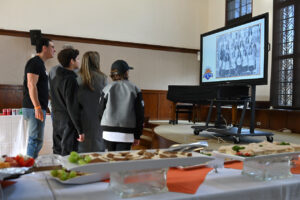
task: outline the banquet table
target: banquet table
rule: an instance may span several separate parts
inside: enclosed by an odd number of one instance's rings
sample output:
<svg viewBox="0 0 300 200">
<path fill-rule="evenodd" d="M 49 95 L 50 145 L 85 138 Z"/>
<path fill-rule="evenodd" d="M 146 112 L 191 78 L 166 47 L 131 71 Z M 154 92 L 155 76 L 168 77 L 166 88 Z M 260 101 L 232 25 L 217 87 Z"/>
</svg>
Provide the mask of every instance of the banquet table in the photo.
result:
<svg viewBox="0 0 300 200">
<path fill-rule="evenodd" d="M 22 115 L 1 115 L 0 118 L 0 155 L 5 155 L 14 156 L 20 154 L 26 154 L 28 138 L 28 129 L 27 122 L 24 120 Z M 46 115 L 45 127 L 44 132 L 44 141 L 42 149 L 41 148 L 40 154 L 48 154 L 52 153 L 52 121 L 50 115 Z"/>
<path fill-rule="evenodd" d="M 188 194 L 172 192 L 168 192 L 132 198 L 128 198 L 126 199 L 140 200 L 161 199 L 165 200 L 178 199 L 225 200 L 261 200 L 300 200 L 300 175 L 294 175 L 290 178 L 278 180 L 266 181 L 260 181 L 241 175 L 241 170 L 230 169 L 226 168 L 220 168 L 216 174 L 213 170 L 210 172 L 203 183 L 198 189 L 196 194 Z M 54 199 L 59 200 L 66 200 L 70 199 L 74 200 L 89 199 L 103 199 L 107 200 L 111 199 L 116 200 L 122 198 L 115 194 L 109 187 L 109 183 L 103 182 L 98 182 L 90 184 L 80 185 L 64 185 L 49 177 L 48 172 L 37 172 L 39 173 L 28 174 L 16 179 L 17 183 L 3 189 L 3 198 L 6 200 L 12 200 L 16 199 L 21 200 L 36 200 L 41 199 L 46 200 L 50 200 Z"/>
</svg>

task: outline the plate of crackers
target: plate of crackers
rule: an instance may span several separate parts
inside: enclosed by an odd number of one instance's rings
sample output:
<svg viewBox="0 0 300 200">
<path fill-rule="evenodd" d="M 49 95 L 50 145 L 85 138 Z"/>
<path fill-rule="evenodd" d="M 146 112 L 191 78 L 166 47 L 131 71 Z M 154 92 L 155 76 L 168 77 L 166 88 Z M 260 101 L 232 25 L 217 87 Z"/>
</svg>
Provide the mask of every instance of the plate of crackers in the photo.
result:
<svg viewBox="0 0 300 200">
<path fill-rule="evenodd" d="M 103 173 L 121 171 L 146 170 L 147 169 L 157 169 L 173 167 L 182 166 L 186 166 L 203 164 L 215 158 L 194 152 L 189 152 L 171 151 L 168 149 L 151 149 L 149 150 L 123 151 L 109 152 L 78 153 L 74 152 L 67 156 L 64 156 L 61 160 L 61 165 L 68 170 L 71 170 L 89 173 Z"/>
</svg>

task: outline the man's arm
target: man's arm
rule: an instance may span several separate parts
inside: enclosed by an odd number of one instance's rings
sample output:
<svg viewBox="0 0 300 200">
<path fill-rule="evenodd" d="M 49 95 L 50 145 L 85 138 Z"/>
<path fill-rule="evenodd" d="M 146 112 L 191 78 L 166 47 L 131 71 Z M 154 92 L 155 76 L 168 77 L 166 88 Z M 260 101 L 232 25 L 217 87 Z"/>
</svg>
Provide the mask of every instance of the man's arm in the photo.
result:
<svg viewBox="0 0 300 200">
<path fill-rule="evenodd" d="M 39 77 L 39 75 L 31 73 L 27 73 L 27 86 L 29 91 L 29 95 L 32 102 L 34 106 L 35 112 L 35 118 L 36 118 L 42 121 L 44 120 L 43 113 L 40 103 L 38 99 L 38 95 L 37 86 L 36 87 Z"/>
</svg>

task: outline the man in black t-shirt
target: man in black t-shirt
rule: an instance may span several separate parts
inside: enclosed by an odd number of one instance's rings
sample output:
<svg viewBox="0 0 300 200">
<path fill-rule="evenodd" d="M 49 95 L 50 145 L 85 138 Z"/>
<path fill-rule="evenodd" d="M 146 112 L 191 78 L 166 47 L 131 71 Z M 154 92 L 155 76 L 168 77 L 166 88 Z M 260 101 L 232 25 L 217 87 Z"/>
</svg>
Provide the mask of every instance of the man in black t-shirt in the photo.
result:
<svg viewBox="0 0 300 200">
<path fill-rule="evenodd" d="M 27 154 L 35 159 L 42 147 L 43 141 L 45 121 L 46 111 L 48 103 L 48 79 L 44 62 L 54 56 L 55 50 L 53 42 L 47 38 L 42 38 L 37 41 L 36 48 L 37 53 L 35 57 L 31 58 L 27 63 L 25 67 L 24 80 L 23 87 L 24 85 L 23 102 L 23 113 L 24 119 L 28 121 L 29 137 L 28 139 Z"/>
</svg>

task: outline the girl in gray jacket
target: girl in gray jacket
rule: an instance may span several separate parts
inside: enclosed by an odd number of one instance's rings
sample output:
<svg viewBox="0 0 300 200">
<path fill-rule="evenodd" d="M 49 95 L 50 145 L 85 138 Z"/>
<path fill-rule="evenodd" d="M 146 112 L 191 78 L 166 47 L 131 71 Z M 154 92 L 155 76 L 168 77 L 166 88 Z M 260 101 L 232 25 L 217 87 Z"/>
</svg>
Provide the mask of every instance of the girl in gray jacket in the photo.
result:
<svg viewBox="0 0 300 200">
<path fill-rule="evenodd" d="M 99 152 L 104 151 L 104 144 L 102 138 L 102 131 L 100 125 L 99 116 L 100 110 L 99 103 L 99 99 L 103 89 L 107 84 L 107 78 L 105 74 L 101 72 L 100 67 L 100 56 L 98 52 L 90 51 L 83 54 L 81 66 L 77 80 L 79 85 L 78 96 L 79 103 L 82 110 L 81 115 L 81 119 L 82 127 L 84 131 L 85 135 L 85 142 L 79 143 L 78 150 L 80 152 Z"/>
</svg>

